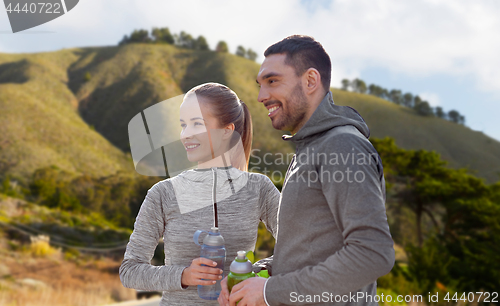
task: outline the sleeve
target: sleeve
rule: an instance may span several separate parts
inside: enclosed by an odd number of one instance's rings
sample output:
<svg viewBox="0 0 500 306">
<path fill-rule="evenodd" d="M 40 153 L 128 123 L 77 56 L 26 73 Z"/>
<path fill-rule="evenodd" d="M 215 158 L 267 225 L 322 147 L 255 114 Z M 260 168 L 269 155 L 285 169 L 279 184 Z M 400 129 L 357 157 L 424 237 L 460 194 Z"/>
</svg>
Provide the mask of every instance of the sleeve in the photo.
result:
<svg viewBox="0 0 500 306">
<path fill-rule="evenodd" d="M 369 142 L 357 141 L 347 136 L 337 136 L 330 146 L 322 149 L 326 152 L 335 152 L 345 156 L 355 148 L 359 152 L 367 156 L 366 163 L 353 162 L 345 164 L 341 163 L 333 165 L 326 163 L 320 164 L 318 171 L 328 171 L 332 173 L 339 171 L 345 174 L 350 173 L 351 177 L 345 176 L 343 182 L 321 182 L 321 190 L 334 220 L 341 230 L 343 241 L 343 247 L 316 265 L 304 267 L 292 272 L 274 276 L 268 279 L 265 293 L 270 306 L 288 304 L 290 292 L 328 292 L 335 295 L 344 295 L 358 290 L 374 282 L 380 277 L 390 272 L 394 263 L 394 255 L 393 241 L 390 233 L 386 215 L 384 181 L 382 165 L 376 152 Z M 343 148 L 333 147 L 333 143 L 344 143 Z M 306 303 L 297 303 L 301 305 Z"/>
<path fill-rule="evenodd" d="M 157 266 L 151 265 L 151 260 L 159 240 L 163 236 L 165 224 L 162 202 L 162 194 L 166 195 L 161 189 L 161 185 L 157 184 L 149 190 L 142 204 L 134 225 L 134 229 L 127 246 L 123 261 L 119 269 L 120 280 L 125 287 L 142 290 L 155 291 L 164 291 L 183 290 L 181 283 L 182 272 L 187 267 L 178 265 L 169 265 Z"/>
<path fill-rule="evenodd" d="M 265 225 L 268 231 L 272 233 L 273 236 L 276 240 L 277 232 L 277 219 L 280 197 L 280 193 L 279 191 L 268 177 L 264 175 L 264 182 L 262 187 L 260 190 L 259 205 L 261 210 L 261 214 L 260 219 Z"/>
<path fill-rule="evenodd" d="M 259 200 L 260 204 L 261 214 L 260 220 L 264 223 L 268 231 L 272 234 L 275 239 L 277 238 L 278 220 L 278 213 L 280 198 L 280 192 L 273 183 L 268 177 L 263 175 L 264 179 L 263 181 L 263 185 L 260 189 L 260 195 Z M 270 275 L 272 275 L 272 266 L 273 256 L 265 258 L 253 264 L 253 271 L 258 272 L 263 269 L 268 270 Z"/>
</svg>

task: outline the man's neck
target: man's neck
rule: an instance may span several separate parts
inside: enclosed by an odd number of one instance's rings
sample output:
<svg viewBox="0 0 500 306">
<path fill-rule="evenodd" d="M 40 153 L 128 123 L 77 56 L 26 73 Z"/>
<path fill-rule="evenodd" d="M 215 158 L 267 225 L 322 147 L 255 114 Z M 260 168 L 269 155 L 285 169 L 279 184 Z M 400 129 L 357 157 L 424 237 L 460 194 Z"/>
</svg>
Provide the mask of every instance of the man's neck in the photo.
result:
<svg viewBox="0 0 500 306">
<path fill-rule="evenodd" d="M 323 91 L 313 96 L 312 96 L 310 100 L 307 102 L 309 106 L 308 110 L 305 115 L 303 119 L 291 132 L 292 135 L 295 135 L 306 123 L 321 103 L 322 101 L 328 93 Z"/>
</svg>

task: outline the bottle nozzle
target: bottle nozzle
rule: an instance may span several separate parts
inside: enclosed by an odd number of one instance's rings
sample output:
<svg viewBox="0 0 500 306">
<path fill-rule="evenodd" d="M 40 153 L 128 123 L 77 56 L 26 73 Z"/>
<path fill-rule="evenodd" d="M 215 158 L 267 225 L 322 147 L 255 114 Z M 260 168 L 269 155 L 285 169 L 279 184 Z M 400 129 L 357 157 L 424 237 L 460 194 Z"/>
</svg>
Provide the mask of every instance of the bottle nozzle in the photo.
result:
<svg viewBox="0 0 500 306">
<path fill-rule="evenodd" d="M 237 258 L 241 260 L 247 259 L 246 258 L 246 252 L 244 251 L 238 251 L 237 254 Z"/>
</svg>

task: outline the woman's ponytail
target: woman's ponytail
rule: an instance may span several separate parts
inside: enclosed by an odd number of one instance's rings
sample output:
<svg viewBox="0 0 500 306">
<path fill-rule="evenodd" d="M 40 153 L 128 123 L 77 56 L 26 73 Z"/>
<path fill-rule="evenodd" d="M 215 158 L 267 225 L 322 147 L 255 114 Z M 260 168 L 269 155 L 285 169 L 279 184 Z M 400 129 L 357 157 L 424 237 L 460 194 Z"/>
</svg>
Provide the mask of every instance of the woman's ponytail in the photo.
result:
<svg viewBox="0 0 500 306">
<path fill-rule="evenodd" d="M 240 100 L 241 105 L 243 109 L 244 116 L 243 129 L 241 134 L 243 147 L 245 155 L 245 171 L 248 171 L 248 167 L 251 151 L 253 135 L 253 131 L 251 115 L 247 106 L 244 102 Z"/>
</svg>

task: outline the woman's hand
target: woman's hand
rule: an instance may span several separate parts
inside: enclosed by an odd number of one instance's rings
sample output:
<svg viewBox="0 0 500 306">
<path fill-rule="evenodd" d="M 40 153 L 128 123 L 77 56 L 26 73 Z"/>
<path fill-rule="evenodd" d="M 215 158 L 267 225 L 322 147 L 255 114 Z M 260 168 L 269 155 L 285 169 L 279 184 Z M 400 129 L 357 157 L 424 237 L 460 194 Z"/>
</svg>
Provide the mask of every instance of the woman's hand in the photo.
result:
<svg viewBox="0 0 500 306">
<path fill-rule="evenodd" d="M 203 285 L 211 285 L 215 284 L 217 280 L 221 279 L 222 277 L 223 270 L 216 268 L 211 268 L 218 265 L 217 263 L 209 259 L 200 257 L 193 260 L 190 266 L 185 269 L 182 274 L 181 282 L 182 286 Z"/>
</svg>

